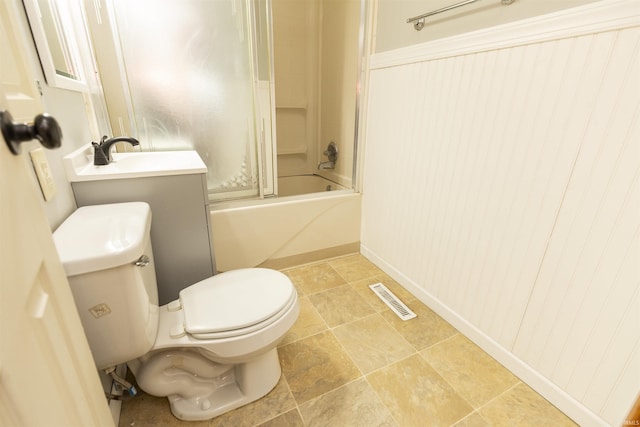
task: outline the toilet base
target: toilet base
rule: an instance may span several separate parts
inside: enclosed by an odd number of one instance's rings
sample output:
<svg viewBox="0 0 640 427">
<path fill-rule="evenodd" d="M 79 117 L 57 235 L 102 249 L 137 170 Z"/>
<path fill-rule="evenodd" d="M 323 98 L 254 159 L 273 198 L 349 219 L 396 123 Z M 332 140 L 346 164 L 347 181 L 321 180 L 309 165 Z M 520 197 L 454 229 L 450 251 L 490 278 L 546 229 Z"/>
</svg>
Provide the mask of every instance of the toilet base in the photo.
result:
<svg viewBox="0 0 640 427">
<path fill-rule="evenodd" d="M 207 395 L 192 397 L 185 397 L 178 395 L 169 395 L 168 397 L 173 415 L 182 420 L 189 421 L 207 420 L 252 402 L 262 397 L 271 391 L 279 381 L 281 374 L 281 370 L 276 347 L 263 354 L 245 363 L 234 365 L 224 374 L 220 386 Z"/>
</svg>

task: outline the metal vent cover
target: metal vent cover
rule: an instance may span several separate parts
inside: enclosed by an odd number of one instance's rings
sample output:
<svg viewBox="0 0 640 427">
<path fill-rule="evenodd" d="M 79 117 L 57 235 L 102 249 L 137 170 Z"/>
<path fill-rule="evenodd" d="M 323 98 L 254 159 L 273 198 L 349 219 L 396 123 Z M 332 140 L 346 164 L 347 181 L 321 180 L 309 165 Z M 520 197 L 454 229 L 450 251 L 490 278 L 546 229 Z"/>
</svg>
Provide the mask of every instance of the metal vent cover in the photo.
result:
<svg viewBox="0 0 640 427">
<path fill-rule="evenodd" d="M 376 283 L 368 286 L 401 320 L 409 320 L 418 316 L 406 306 L 400 299 L 381 283 Z"/>
</svg>

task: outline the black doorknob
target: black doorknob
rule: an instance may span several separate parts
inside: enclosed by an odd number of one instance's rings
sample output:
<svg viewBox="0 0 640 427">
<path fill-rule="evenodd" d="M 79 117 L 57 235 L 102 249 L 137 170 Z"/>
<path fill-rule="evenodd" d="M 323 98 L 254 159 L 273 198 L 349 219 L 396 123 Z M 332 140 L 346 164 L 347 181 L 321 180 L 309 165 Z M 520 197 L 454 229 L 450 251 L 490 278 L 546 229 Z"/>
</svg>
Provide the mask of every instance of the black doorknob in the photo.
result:
<svg viewBox="0 0 640 427">
<path fill-rule="evenodd" d="M 28 124 L 14 123 L 11 115 L 8 111 L 0 112 L 0 124 L 3 136 L 11 152 L 16 155 L 20 153 L 20 144 L 33 139 L 39 140 L 42 145 L 49 149 L 57 148 L 61 146 L 62 136 L 62 132 L 55 118 L 46 114 L 37 115 L 34 119 L 33 124 Z"/>
</svg>

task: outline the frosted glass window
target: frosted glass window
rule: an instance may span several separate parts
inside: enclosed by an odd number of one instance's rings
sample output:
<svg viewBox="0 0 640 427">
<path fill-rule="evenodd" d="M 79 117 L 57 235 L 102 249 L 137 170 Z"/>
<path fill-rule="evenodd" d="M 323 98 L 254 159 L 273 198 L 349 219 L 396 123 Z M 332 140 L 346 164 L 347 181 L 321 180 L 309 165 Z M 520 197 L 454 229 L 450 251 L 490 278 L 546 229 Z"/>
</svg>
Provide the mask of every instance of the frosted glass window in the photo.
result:
<svg viewBox="0 0 640 427">
<path fill-rule="evenodd" d="M 243 0 L 113 0 L 114 10 L 135 123 L 143 150 L 176 150 L 195 149 L 207 164 L 210 193 L 238 190 L 245 196 L 258 194 L 257 161 L 250 37 L 247 31 L 247 9 Z"/>
</svg>

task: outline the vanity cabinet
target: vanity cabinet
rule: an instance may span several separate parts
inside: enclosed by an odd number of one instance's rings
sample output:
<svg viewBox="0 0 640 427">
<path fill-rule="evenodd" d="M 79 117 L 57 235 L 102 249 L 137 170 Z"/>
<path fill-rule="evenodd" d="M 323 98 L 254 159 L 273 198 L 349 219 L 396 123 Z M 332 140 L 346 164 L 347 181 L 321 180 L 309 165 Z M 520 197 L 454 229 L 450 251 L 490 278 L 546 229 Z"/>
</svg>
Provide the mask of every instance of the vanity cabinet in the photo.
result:
<svg viewBox="0 0 640 427">
<path fill-rule="evenodd" d="M 206 173 L 142 177 L 74 182 L 71 183 L 76 202 L 78 207 L 111 203 L 143 201 L 150 205 L 152 213 L 151 236 L 154 254 L 160 304 L 162 305 L 178 298 L 179 291 L 190 285 L 213 275 L 215 270 L 210 235 L 209 217 L 207 205 L 207 196 Z"/>
</svg>

